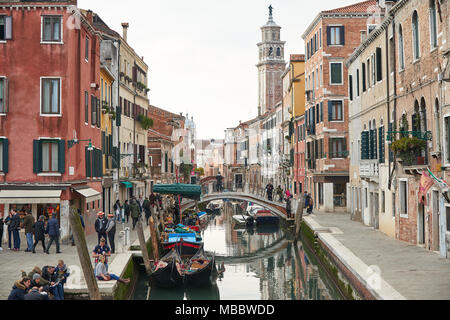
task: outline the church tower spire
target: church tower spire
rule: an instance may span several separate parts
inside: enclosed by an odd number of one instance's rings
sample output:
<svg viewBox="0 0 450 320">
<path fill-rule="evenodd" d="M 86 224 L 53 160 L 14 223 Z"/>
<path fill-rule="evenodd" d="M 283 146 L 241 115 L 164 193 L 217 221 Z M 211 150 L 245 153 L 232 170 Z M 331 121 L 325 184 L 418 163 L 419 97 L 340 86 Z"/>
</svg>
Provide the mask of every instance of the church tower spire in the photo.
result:
<svg viewBox="0 0 450 320">
<path fill-rule="evenodd" d="M 257 63 L 259 83 L 259 92 L 258 115 L 263 114 L 273 108 L 276 104 L 280 102 L 282 98 L 282 83 L 281 76 L 285 68 L 284 51 L 285 42 L 280 40 L 281 36 L 281 27 L 276 24 L 273 19 L 273 8 L 270 4 L 269 9 L 269 18 L 266 24 L 261 27 L 262 35 L 262 41 L 257 44 L 259 51 L 259 63 Z"/>
</svg>

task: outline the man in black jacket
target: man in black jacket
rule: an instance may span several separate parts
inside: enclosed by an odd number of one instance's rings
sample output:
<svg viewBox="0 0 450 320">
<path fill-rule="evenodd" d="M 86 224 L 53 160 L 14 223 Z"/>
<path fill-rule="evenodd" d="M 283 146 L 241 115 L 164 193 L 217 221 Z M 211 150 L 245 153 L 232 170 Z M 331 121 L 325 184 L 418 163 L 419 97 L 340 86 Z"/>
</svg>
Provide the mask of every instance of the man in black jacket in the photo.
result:
<svg viewBox="0 0 450 320">
<path fill-rule="evenodd" d="M 24 300 L 25 295 L 28 291 L 31 284 L 31 280 L 28 278 L 22 278 L 24 279 L 15 281 L 14 285 L 10 294 L 8 297 L 8 300 Z"/>
<path fill-rule="evenodd" d="M 13 237 L 14 247 L 13 251 L 19 251 L 20 249 L 20 237 L 19 233 L 20 227 L 20 218 L 19 213 L 14 210 L 12 210 L 12 215 L 10 225 L 10 229 L 12 232 Z"/>
<path fill-rule="evenodd" d="M 108 237 L 111 249 L 111 253 L 114 254 L 115 252 L 115 242 L 116 224 L 114 217 L 114 214 L 108 214 L 108 218 L 106 226 L 106 233 Z"/>
<path fill-rule="evenodd" d="M 55 267 L 53 266 L 44 266 L 42 270 L 42 278 L 50 282 L 50 287 L 49 289 L 51 294 L 54 296 L 55 300 L 64 300 L 64 291 L 63 286 L 60 282 L 59 284 L 57 277 L 57 273 L 55 271 Z"/>
<path fill-rule="evenodd" d="M 107 243 L 107 239 L 106 230 L 107 220 L 103 212 L 99 212 L 98 215 L 98 217 L 95 222 L 95 229 L 98 235 L 98 244 L 100 243 L 100 239 L 103 238 L 106 240 L 106 245 Z"/>
<path fill-rule="evenodd" d="M 41 241 L 44 252 L 45 253 L 46 253 L 45 238 L 45 224 L 44 219 L 45 221 L 45 216 L 41 215 L 39 218 L 38 223 L 37 221 L 34 225 L 34 232 L 35 240 L 32 248 L 32 252 L 35 254 L 36 253 L 35 249 L 39 241 Z"/>
<path fill-rule="evenodd" d="M 4 223 L 3 217 L 5 215 L 2 213 L 0 213 L 0 251 L 3 251 L 2 245 L 3 241 Z"/>
</svg>

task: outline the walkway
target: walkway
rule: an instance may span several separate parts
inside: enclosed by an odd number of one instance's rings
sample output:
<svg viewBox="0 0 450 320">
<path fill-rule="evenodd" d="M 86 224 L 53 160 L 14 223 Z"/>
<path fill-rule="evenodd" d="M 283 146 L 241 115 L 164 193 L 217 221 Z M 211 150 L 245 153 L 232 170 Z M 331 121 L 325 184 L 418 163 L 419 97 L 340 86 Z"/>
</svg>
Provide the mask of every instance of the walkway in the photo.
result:
<svg viewBox="0 0 450 320">
<path fill-rule="evenodd" d="M 399 241 L 391 238 L 381 232 L 366 226 L 359 222 L 351 221 L 349 214 L 329 213 L 316 213 L 309 217 L 323 227 L 333 227 L 338 228 L 332 235 L 368 266 L 377 265 L 380 269 L 382 278 L 408 300 L 431 300 L 450 299 L 450 260 L 444 258 L 437 253 L 426 250 L 418 246 Z"/>
<path fill-rule="evenodd" d="M 25 233 L 21 232 L 21 252 L 13 252 L 8 249 L 7 243 L 3 245 L 3 251 L 0 251 L 0 300 L 6 300 L 15 281 L 21 278 L 21 269 L 28 273 L 36 266 L 41 268 L 47 265 L 56 265 L 58 260 L 62 258 L 68 267 L 73 266 L 80 266 L 77 250 L 75 246 L 67 245 L 61 245 L 61 254 L 55 254 L 56 250 L 55 244 L 52 244 L 49 255 L 43 253 L 42 245 L 39 243 L 36 249 L 37 254 L 25 253 L 26 247 Z M 118 244 L 119 240 L 119 233 L 126 227 L 132 228 L 131 219 L 129 223 L 124 225 L 120 224 L 117 227 L 115 243 L 116 243 L 116 253 L 108 259 L 111 266 L 119 253 L 123 252 L 123 248 Z M 98 240 L 96 232 L 87 238 L 88 249 L 93 250 Z M 132 244 L 138 239 L 136 231 L 130 231 L 130 243 Z M 144 230 L 148 237 L 148 228 L 143 224 Z M 80 283 L 85 283 L 83 278 Z"/>
</svg>

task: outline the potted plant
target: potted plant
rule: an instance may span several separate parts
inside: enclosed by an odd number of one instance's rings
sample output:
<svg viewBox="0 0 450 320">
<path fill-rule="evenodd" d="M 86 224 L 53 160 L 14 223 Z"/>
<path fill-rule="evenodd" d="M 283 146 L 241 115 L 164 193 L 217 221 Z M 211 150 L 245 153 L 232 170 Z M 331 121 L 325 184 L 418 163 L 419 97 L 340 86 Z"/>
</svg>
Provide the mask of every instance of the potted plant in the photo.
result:
<svg viewBox="0 0 450 320">
<path fill-rule="evenodd" d="M 415 137 L 411 137 L 407 136 L 395 141 L 391 145 L 392 151 L 395 152 L 398 157 L 402 159 L 406 166 L 411 166 L 414 162 L 414 160 L 418 158 L 417 155 L 420 155 L 422 151 L 426 149 L 426 141 Z M 424 164 L 424 159 L 422 160 L 418 159 L 418 164 Z"/>
<path fill-rule="evenodd" d="M 141 125 L 142 129 L 147 130 L 151 127 L 153 127 L 153 120 L 144 115 L 139 115 L 137 120 L 138 120 Z"/>
<path fill-rule="evenodd" d="M 107 102 L 105 101 L 103 101 L 102 104 L 102 113 L 104 114 L 109 113 L 109 107 Z"/>
</svg>

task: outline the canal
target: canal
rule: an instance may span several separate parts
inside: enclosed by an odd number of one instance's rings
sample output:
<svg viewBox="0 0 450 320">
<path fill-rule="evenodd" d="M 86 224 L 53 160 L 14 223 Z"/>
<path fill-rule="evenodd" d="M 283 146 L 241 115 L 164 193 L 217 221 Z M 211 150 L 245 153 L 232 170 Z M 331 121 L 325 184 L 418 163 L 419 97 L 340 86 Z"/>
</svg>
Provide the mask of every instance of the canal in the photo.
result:
<svg viewBox="0 0 450 320">
<path fill-rule="evenodd" d="M 134 300 L 281 300 L 333 300 L 341 298 L 333 283 L 319 265 L 316 264 L 316 259 L 308 246 L 299 241 L 295 244 L 293 240 L 293 228 L 282 224 L 280 226 L 249 229 L 235 225 L 232 216 L 243 210 L 236 204 L 232 205 L 229 203 L 219 216 L 212 218 L 207 228 L 201 233 L 205 244 L 205 250 L 215 252 L 217 264 L 224 264 L 226 272 L 217 280 L 217 285 L 210 288 L 198 289 L 191 288 L 165 289 L 154 287 L 148 289 L 148 279 L 142 266 L 139 280 L 134 295 Z"/>
</svg>

